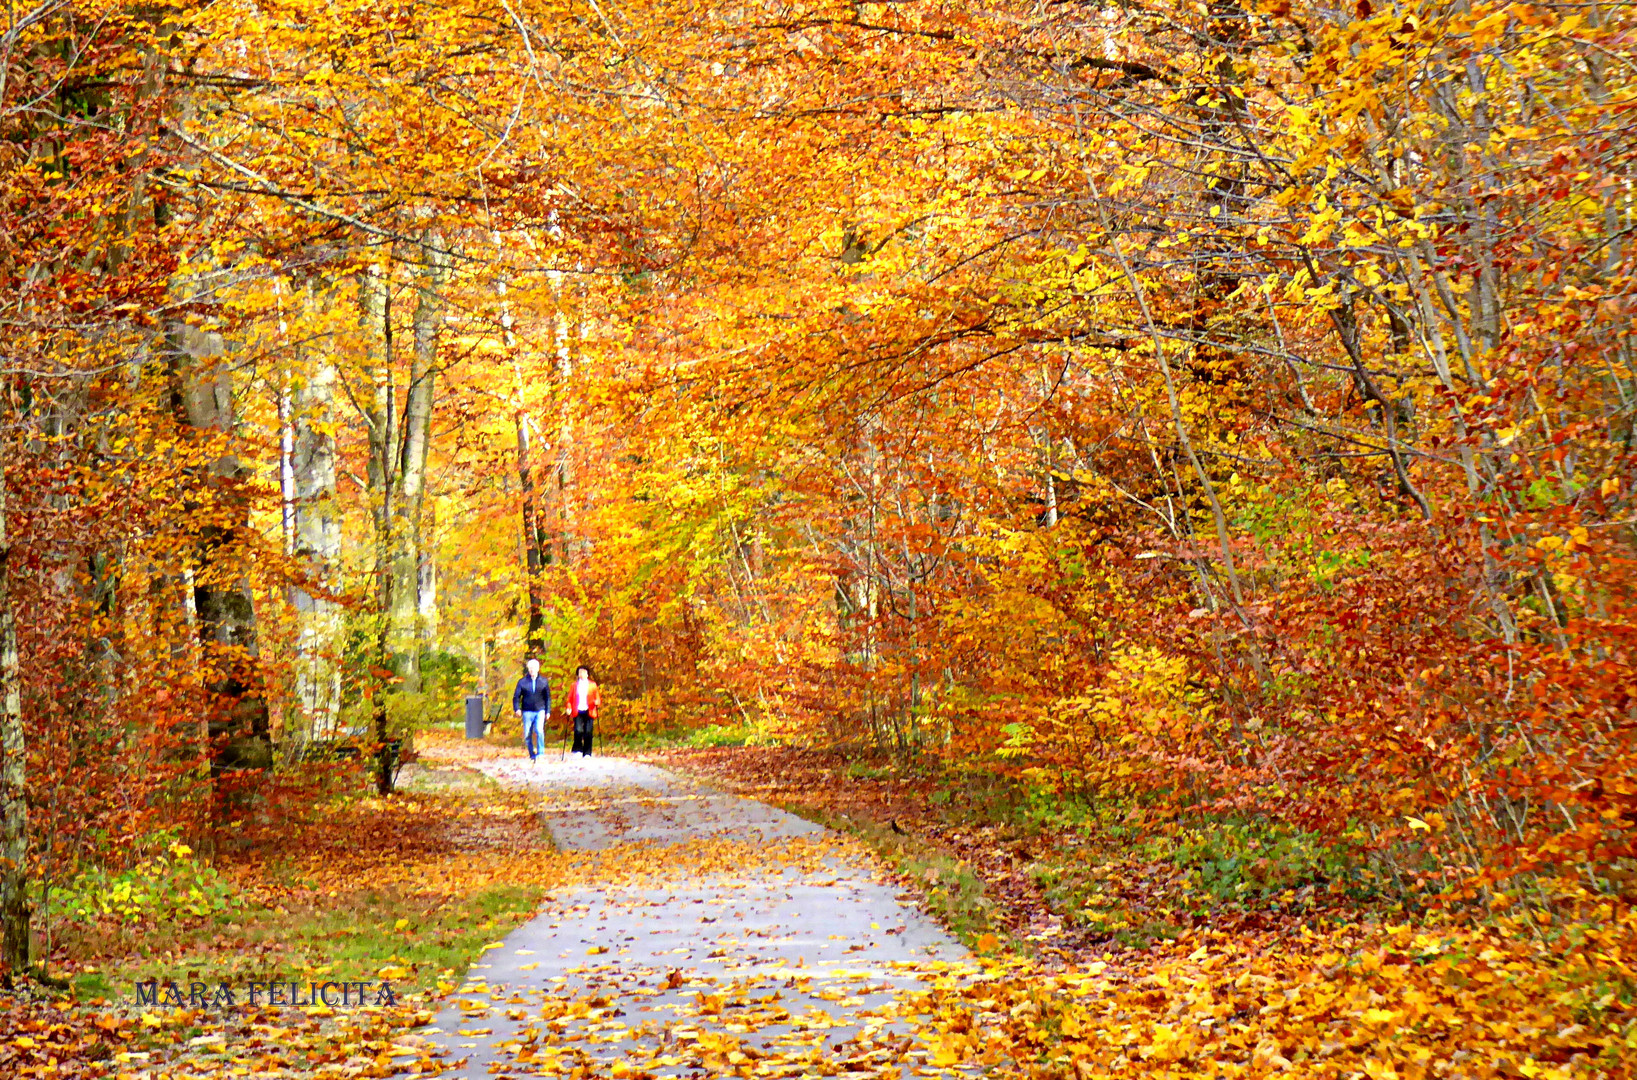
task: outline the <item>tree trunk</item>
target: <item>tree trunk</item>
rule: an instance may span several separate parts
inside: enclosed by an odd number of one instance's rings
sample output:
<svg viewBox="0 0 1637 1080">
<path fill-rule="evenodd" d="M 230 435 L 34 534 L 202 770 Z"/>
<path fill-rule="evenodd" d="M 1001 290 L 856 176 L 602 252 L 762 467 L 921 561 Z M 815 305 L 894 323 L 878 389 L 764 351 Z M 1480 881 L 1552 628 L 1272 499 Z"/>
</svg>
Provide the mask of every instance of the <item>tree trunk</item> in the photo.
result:
<svg viewBox="0 0 1637 1080">
<path fill-rule="evenodd" d="M 557 551 L 565 562 L 576 556 L 576 545 L 572 535 L 576 530 L 578 511 L 574 494 L 573 454 L 575 407 L 572 390 L 574 367 L 571 345 L 571 327 L 565 307 L 565 288 L 560 271 L 549 271 L 554 306 L 553 327 L 556 385 L 560 393 L 551 399 L 558 408 L 558 431 L 555 472 L 555 490 L 549 493 L 555 503 L 556 511 Z M 582 558 L 586 552 L 582 534 L 578 553 Z M 548 542 L 542 537 L 542 546 Z"/>
<path fill-rule="evenodd" d="M 298 620 L 296 680 L 296 700 L 308 718 L 311 738 L 335 738 L 340 703 L 341 673 L 338 661 L 341 627 L 337 605 L 322 593 L 330 591 L 341 551 L 341 525 L 336 506 L 336 450 L 333 432 L 336 367 L 327 353 L 320 353 L 302 384 L 291 395 L 291 459 L 292 547 L 319 592 L 294 587 L 290 595 Z"/>
<path fill-rule="evenodd" d="M 270 716 L 259 658 L 259 645 L 251 589 L 239 566 L 239 547 L 248 524 L 250 496 L 246 483 L 249 471 L 229 452 L 211 464 L 204 483 L 215 492 L 215 501 L 208 511 L 214 519 L 199 529 L 193 572 L 193 599 L 205 673 L 204 686 L 214 699 L 209 722 L 214 770 L 245 766 L 265 767 L 271 763 Z M 176 323 L 169 332 L 173 407 L 179 425 L 199 431 L 231 432 L 236 425 L 230 368 L 220 360 L 226 348 L 219 334 Z"/>
<path fill-rule="evenodd" d="M 423 266 L 413 318 L 414 345 L 405 401 L 402 438 L 397 457 L 399 497 L 392 516 L 393 574 L 391 605 L 385 609 L 390 619 L 393 650 L 400 658 L 398 672 L 406 692 L 420 691 L 419 657 L 426 631 L 421 617 L 425 484 L 432 421 L 438 341 L 443 307 L 439 293 L 443 275 L 443 259 L 438 253 L 439 244 L 434 234 L 422 248 Z"/>
<path fill-rule="evenodd" d="M 543 571 L 548 560 L 544 519 L 541 513 L 534 470 L 525 383 L 521 364 L 516 355 L 518 344 L 512 330 L 513 320 L 506 297 L 506 285 L 502 281 L 498 288 L 502 310 L 503 346 L 512 358 L 515 387 L 514 419 L 517 441 L 517 466 L 522 498 L 522 526 L 528 607 L 526 651 L 537 655 L 544 650 L 543 630 L 544 626 Z"/>
<path fill-rule="evenodd" d="M 372 399 L 366 413 L 369 441 L 368 477 L 374 532 L 374 571 L 377 588 L 375 655 L 372 676 L 373 738 L 377 745 L 376 776 L 378 793 L 386 796 L 392 792 L 392 773 L 387 747 L 389 737 L 388 682 L 392 674 L 391 616 L 394 590 L 393 533 L 397 520 L 394 495 L 398 472 L 396 397 L 391 375 L 392 336 L 389 283 L 378 267 L 371 267 L 360 280 L 361 326 L 366 349 L 366 370 L 372 385 Z"/>
<path fill-rule="evenodd" d="M 527 415 L 520 408 L 515 417 L 517 436 L 517 466 L 522 492 L 522 510 L 529 612 L 527 638 L 527 651 L 536 654 L 544 648 L 543 625 L 542 573 L 545 561 L 545 548 L 532 465 Z"/>
<path fill-rule="evenodd" d="M 21 704 L 19 661 L 15 619 L 11 599 L 10 545 L 4 472 L 4 443 L 0 440 L 0 963 L 5 967 L 7 982 L 28 969 L 30 957 L 30 907 L 28 899 L 27 853 L 29 840 L 26 795 L 26 749 Z"/>
<path fill-rule="evenodd" d="M 437 560 L 438 527 L 435 501 L 427 501 L 423 507 L 419 520 L 419 533 L 417 543 L 419 554 L 417 582 L 417 632 L 419 641 L 423 646 L 437 640 L 439 631 Z"/>
</svg>

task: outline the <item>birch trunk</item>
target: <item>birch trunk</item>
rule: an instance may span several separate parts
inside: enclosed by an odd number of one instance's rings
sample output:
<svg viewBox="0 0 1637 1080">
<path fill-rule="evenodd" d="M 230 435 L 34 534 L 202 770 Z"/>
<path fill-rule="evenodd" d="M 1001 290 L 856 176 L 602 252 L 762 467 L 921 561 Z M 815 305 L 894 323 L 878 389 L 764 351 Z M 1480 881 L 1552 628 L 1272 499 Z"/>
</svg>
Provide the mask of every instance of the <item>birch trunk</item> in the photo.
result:
<svg viewBox="0 0 1637 1080">
<path fill-rule="evenodd" d="M 10 554 L 12 550 L 8 532 L 6 488 L 4 477 L 4 443 L 0 441 L 0 959 L 9 980 L 28 969 L 30 958 L 30 933 L 31 911 L 28 899 L 27 855 L 29 839 L 26 793 L 26 747 L 21 706 L 18 646 L 11 594 Z"/>
<path fill-rule="evenodd" d="M 310 737 L 317 739 L 335 738 L 340 704 L 341 674 L 338 660 L 341 637 L 341 617 L 336 604 L 321 593 L 330 592 L 341 551 L 341 527 L 336 505 L 336 453 L 334 433 L 334 390 L 337 374 L 335 364 L 327 354 L 321 354 L 300 386 L 293 391 L 291 410 L 291 530 L 294 555 L 303 563 L 319 592 L 296 588 L 291 591 L 298 623 L 296 679 L 296 700 L 308 718 Z"/>
<path fill-rule="evenodd" d="M 439 629 L 439 616 L 437 594 L 437 549 L 439 536 L 435 501 L 428 500 L 424 505 L 420 519 L 419 558 L 417 584 L 417 629 L 423 644 L 437 640 Z"/>
</svg>

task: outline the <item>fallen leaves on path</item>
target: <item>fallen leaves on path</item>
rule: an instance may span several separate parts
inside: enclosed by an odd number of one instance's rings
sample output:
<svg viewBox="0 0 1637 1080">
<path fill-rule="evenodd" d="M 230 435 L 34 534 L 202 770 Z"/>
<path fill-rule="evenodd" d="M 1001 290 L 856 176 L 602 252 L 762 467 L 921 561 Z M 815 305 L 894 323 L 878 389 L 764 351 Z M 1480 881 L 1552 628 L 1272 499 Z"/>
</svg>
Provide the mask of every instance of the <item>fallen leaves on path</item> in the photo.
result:
<svg viewBox="0 0 1637 1080">
<path fill-rule="evenodd" d="M 1550 1079 L 1631 1075 L 1637 1047 L 1637 917 L 1630 906 L 1595 896 L 1564 896 L 1556 919 L 1502 919 L 1490 925 L 1428 915 L 1416 926 L 1379 909 L 1348 909 L 1333 899 L 1321 918 L 1294 902 L 1178 911 L 1176 867 L 1142 855 L 1135 845 L 1087 845 L 1083 838 L 951 820 L 928 797 L 937 788 L 926 777 L 851 772 L 837 755 L 781 747 L 667 752 L 662 760 L 758 797 L 899 831 L 950 850 L 981 874 L 1014 929 L 1032 928 L 1040 953 L 999 973 L 939 989 L 919 1000 L 936 1063 L 980 1062 L 994 1074 L 1049 1078 L 1118 1075 L 1168 1077 L 1289 1075 L 1348 1078 L 1535 1077 Z M 1111 948 L 1110 935 L 1074 929 L 1043 935 L 1037 929 L 1063 923 L 1043 890 L 1019 885 L 1034 863 L 1056 865 L 1079 858 L 1085 878 L 1134 919 L 1149 911 L 1175 921 L 1175 937 L 1140 948 Z"/>
<path fill-rule="evenodd" d="M 842 755 L 826 751 L 770 746 L 667 751 L 646 755 L 669 768 L 708 779 L 744 796 L 761 799 L 843 827 L 873 829 L 879 842 L 911 850 L 935 849 L 982 880 L 983 898 L 959 897 L 958 902 L 984 902 L 983 927 L 1016 940 L 1048 942 L 1054 957 L 1082 961 L 1099 958 L 1106 952 L 1109 935 L 1076 929 L 1053 910 L 1033 872 L 1033 854 L 1059 849 L 1076 841 L 1065 836 L 1034 836 L 1031 845 L 1022 842 L 1021 831 L 992 821 L 953 821 L 932 798 L 940 789 L 932 778 L 894 769 L 859 770 Z M 924 893 L 951 887 L 946 871 L 930 869 L 902 883 Z"/>
<path fill-rule="evenodd" d="M 913 949 L 900 937 L 913 913 L 896 901 L 877 861 L 853 838 L 819 830 L 775 811 L 624 764 L 570 762 L 553 769 L 485 759 L 485 773 L 511 783 L 548 785 L 547 811 L 558 834 L 582 847 L 559 853 L 554 861 L 511 859 L 503 873 L 525 882 L 543 873 L 557 879 L 535 924 L 476 965 L 438 1021 L 453 1057 L 444 1067 L 463 1075 L 516 1071 L 527 1075 L 730 1076 L 900 1075 L 911 1068 L 942 1076 L 914 1029 L 910 993 L 958 983 L 957 964 L 932 958 L 948 941 L 926 926 Z"/>
<path fill-rule="evenodd" d="M 470 972 L 413 972 L 394 951 L 373 958 L 382 977 L 410 979 L 392 1007 L 78 1010 L 48 1002 L 11 1000 L 0 1013 L 0 1076 L 183 1078 L 314 1075 L 344 1077 L 513 1075 L 559 1077 L 968 1075 L 973 1072 L 1051 1080 L 1111 1075 L 1151 1077 L 1534 1078 L 1557 1080 L 1626 1075 L 1637 1054 L 1637 921 L 1631 910 L 1588 896 L 1561 926 L 1502 919 L 1493 924 L 1280 923 L 1268 929 L 1189 927 L 1147 948 L 993 963 L 871 962 L 873 944 L 900 928 L 873 924 L 871 935 L 802 944 L 796 960 L 734 911 L 753 898 L 873 872 L 870 857 L 854 839 L 825 833 L 783 837 L 776 844 L 737 835 L 704 835 L 669 844 L 641 838 L 644 826 L 682 813 L 687 801 L 620 786 L 543 794 L 472 782 L 457 795 L 433 792 L 353 801 L 326 830 L 305 831 L 278 851 L 260 849 L 223 862 L 224 869 L 258 905 L 321 905 L 360 885 L 428 905 L 458 904 L 486 886 L 527 887 L 548 897 L 539 917 L 566 928 L 555 954 L 505 946 L 501 922 Z M 601 815 L 616 843 L 596 850 L 555 851 L 542 833 L 542 816 Z M 649 946 L 645 920 L 672 902 L 686 903 L 696 933 Z M 904 832 L 930 832 L 935 821 L 896 789 L 876 802 Z M 399 928 L 406 951 L 419 929 L 407 918 Z M 184 970 L 201 958 L 178 955 L 169 962 Z M 549 960 L 558 965 L 547 978 L 530 978 Z"/>
</svg>

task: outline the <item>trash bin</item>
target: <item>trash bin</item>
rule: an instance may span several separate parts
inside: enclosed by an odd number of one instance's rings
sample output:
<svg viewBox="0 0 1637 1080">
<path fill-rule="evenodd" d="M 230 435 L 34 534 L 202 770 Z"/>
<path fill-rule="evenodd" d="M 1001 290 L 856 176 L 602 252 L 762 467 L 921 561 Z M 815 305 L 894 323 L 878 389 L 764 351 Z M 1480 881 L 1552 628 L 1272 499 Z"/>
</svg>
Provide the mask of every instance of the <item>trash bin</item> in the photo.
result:
<svg viewBox="0 0 1637 1080">
<path fill-rule="evenodd" d="M 465 699 L 465 738 L 470 739 L 481 739 L 485 736 L 486 722 L 484 708 L 484 697 L 480 695 L 467 695 Z"/>
</svg>

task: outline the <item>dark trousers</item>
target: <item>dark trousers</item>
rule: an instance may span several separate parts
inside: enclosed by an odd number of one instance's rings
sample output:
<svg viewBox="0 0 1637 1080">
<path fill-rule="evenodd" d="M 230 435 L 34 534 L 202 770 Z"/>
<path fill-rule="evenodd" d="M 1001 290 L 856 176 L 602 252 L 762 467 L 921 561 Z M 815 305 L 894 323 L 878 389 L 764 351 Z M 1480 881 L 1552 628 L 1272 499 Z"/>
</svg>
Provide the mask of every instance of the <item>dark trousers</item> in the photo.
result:
<svg viewBox="0 0 1637 1080">
<path fill-rule="evenodd" d="M 593 727 L 593 721 L 588 712 L 583 711 L 576 714 L 573 719 L 573 735 L 572 752 L 590 756 L 592 751 Z"/>
</svg>

